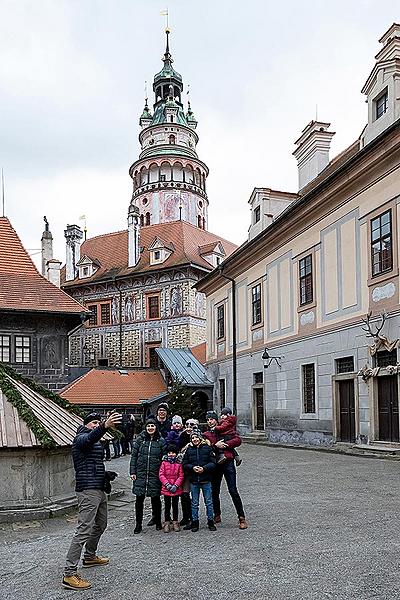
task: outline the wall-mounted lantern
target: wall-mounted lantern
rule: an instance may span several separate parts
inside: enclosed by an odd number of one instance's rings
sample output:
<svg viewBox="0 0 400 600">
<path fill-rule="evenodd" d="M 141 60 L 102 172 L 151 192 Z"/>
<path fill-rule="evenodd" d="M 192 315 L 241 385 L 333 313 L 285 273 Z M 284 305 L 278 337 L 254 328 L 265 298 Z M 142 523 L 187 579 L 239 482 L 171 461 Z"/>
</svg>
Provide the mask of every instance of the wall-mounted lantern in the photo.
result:
<svg viewBox="0 0 400 600">
<path fill-rule="evenodd" d="M 266 346 L 262 355 L 262 359 L 264 363 L 264 367 L 265 369 L 269 367 L 273 361 L 274 362 L 275 362 L 277 366 L 281 369 L 281 361 L 283 357 L 278 356 L 278 357 L 274 356 L 270 356 L 269 350 Z"/>
</svg>

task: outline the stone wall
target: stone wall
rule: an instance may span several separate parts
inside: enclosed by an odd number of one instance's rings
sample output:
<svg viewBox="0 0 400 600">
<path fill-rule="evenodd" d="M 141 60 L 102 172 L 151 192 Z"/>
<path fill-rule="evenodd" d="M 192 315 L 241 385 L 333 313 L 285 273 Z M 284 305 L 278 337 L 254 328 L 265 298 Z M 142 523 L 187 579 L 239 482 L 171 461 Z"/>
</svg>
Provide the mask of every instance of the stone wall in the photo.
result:
<svg viewBox="0 0 400 600">
<path fill-rule="evenodd" d="M 56 500 L 73 497 L 74 493 L 75 478 L 71 455 L 71 448 L 67 447 L 49 451 L 38 448 L 16 449 L 1 450 L 2 478 L 2 484 L 0 488 L 0 521 L 2 509 L 17 508 L 30 508 L 44 506 L 52 503 Z"/>
</svg>

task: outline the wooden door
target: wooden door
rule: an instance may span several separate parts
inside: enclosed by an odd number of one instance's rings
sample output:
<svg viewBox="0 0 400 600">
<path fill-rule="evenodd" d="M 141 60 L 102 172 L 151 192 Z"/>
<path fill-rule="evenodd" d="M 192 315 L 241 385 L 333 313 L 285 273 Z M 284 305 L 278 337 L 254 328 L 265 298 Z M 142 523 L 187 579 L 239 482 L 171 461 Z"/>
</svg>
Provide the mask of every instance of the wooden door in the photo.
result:
<svg viewBox="0 0 400 600">
<path fill-rule="evenodd" d="M 397 376 L 377 377 L 378 385 L 378 439 L 382 441 L 399 442 L 399 416 L 398 397 Z"/>
<path fill-rule="evenodd" d="M 264 392 L 263 388 L 255 388 L 254 391 L 255 413 L 255 430 L 265 430 L 264 411 Z"/>
<path fill-rule="evenodd" d="M 339 411 L 340 415 L 339 432 L 339 440 L 343 442 L 355 442 L 355 404 L 354 383 L 353 379 L 339 381 Z"/>
</svg>

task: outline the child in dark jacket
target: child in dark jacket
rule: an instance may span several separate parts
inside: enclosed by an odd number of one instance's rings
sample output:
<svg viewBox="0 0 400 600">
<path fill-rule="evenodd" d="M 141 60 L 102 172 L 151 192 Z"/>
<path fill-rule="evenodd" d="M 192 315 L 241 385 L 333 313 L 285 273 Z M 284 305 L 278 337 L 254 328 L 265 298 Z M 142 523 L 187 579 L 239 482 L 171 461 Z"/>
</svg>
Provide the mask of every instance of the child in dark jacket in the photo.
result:
<svg viewBox="0 0 400 600">
<path fill-rule="evenodd" d="M 182 493 L 182 486 L 184 479 L 184 471 L 181 463 L 177 461 L 178 447 L 174 444 L 167 445 L 167 454 L 164 456 L 160 467 L 159 476 L 162 486 L 161 492 L 164 497 L 165 513 L 165 520 L 163 528 L 164 532 L 167 533 L 172 530 L 178 532 L 180 528 L 178 520 L 178 507 L 179 497 Z M 171 523 L 171 502 L 172 504 L 172 511 L 173 519 Z"/>
<path fill-rule="evenodd" d="M 237 417 L 233 415 L 231 409 L 226 407 L 221 410 L 221 416 L 217 426 L 214 427 L 214 431 L 220 436 L 224 436 L 221 439 L 225 442 L 230 440 L 234 437 L 239 436 L 236 427 L 237 421 Z M 226 450 L 219 450 L 217 457 L 217 464 L 224 464 L 230 457 Z M 236 465 L 239 466 L 242 462 L 236 450 L 234 450 L 234 454 Z"/>
<path fill-rule="evenodd" d="M 185 453 L 183 461 L 184 470 L 189 475 L 191 491 L 192 519 L 191 531 L 196 533 L 199 529 L 199 507 L 200 489 L 202 492 L 204 501 L 206 508 L 208 523 L 208 527 L 210 531 L 216 531 L 214 520 L 211 486 L 211 479 L 212 473 L 215 468 L 215 456 L 211 447 L 203 438 L 200 432 L 194 432 L 191 436 L 191 441 Z"/>
</svg>

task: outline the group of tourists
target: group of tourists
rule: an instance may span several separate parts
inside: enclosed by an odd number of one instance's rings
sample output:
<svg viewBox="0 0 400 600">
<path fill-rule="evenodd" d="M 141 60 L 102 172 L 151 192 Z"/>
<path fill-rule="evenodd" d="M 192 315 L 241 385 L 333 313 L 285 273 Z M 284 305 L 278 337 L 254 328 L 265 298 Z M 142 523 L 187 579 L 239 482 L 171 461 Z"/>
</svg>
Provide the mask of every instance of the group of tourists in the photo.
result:
<svg viewBox="0 0 400 600">
<path fill-rule="evenodd" d="M 228 489 L 236 509 L 240 528 L 245 530 L 247 526 L 242 502 L 237 488 L 235 460 L 240 461 L 234 449 L 242 443 L 236 429 L 236 418 L 229 408 L 222 408 L 220 422 L 215 411 L 209 411 L 206 416 L 208 430 L 202 434 L 197 419 L 189 419 L 183 424 L 182 418 L 178 415 L 168 419 L 168 404 L 160 403 L 155 417 L 151 416 L 146 420 L 144 431 L 138 436 L 133 445 L 130 466 L 130 474 L 133 481 L 133 492 L 136 496 L 136 522 L 134 533 L 141 533 L 143 525 L 143 506 L 145 497 L 151 497 L 152 517 L 148 525 L 165 532 L 173 531 L 178 532 L 182 528 L 196 533 L 199 529 L 199 509 L 200 493 L 202 494 L 206 508 L 208 529 L 216 531 L 215 523 L 221 523 L 220 489 L 223 476 L 227 483 Z M 162 522 L 162 514 L 160 493 L 164 498 L 164 522 Z M 182 516 L 179 522 L 179 497 Z"/>
<path fill-rule="evenodd" d="M 223 408 L 219 419 L 215 410 L 206 413 L 207 430 L 201 433 L 198 420 L 191 418 L 184 422 L 178 414 L 170 418 L 168 404 L 163 402 L 158 405 L 156 415 L 147 417 L 144 429 L 133 442 L 131 448 L 130 474 L 133 484 L 132 490 L 135 495 L 135 522 L 134 534 L 140 534 L 143 529 L 143 517 L 145 497 L 151 498 L 152 516 L 147 524 L 167 533 L 171 531 L 178 532 L 182 528 L 196 533 L 199 529 L 199 512 L 200 496 L 202 494 L 206 510 L 208 530 L 215 532 L 221 520 L 221 509 L 220 494 L 222 479 L 226 481 L 227 487 L 237 513 L 239 530 L 247 529 L 248 525 L 236 481 L 236 467 L 241 461 L 235 449 L 242 443 L 236 428 L 236 418 L 229 408 Z M 102 439 L 107 430 L 117 427 L 121 424 L 122 416 L 114 411 L 104 419 L 97 413 L 87 414 L 71 446 L 76 477 L 76 493 L 78 501 L 78 525 L 67 555 L 62 585 L 68 589 L 85 590 L 90 588 L 91 584 L 80 576 L 77 570 L 83 548 L 85 546 L 82 562 L 84 568 L 109 564 L 109 558 L 97 555 L 97 547 L 101 536 L 107 526 L 107 495 L 111 490 L 110 483 L 118 474 L 105 470 Z M 162 516 L 161 495 L 164 500 L 164 520 Z M 181 505 L 181 518 L 178 510 Z"/>
</svg>

